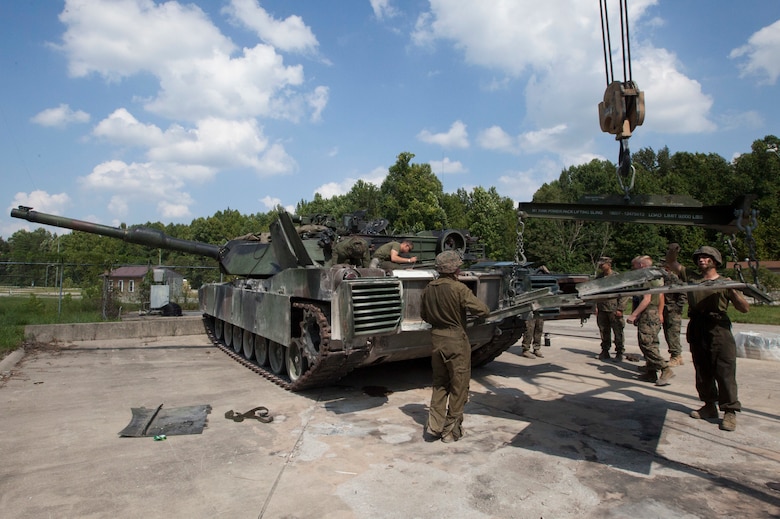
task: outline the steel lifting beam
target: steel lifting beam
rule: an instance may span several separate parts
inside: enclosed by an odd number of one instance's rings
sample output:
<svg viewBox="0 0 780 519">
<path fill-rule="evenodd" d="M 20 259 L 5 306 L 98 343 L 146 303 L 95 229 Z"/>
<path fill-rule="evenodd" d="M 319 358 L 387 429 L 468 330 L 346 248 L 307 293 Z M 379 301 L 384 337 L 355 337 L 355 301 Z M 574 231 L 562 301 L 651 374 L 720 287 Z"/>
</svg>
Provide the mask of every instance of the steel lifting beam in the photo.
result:
<svg viewBox="0 0 780 519">
<path fill-rule="evenodd" d="M 518 211 L 524 217 L 569 220 L 628 223 L 638 223 L 668 225 L 685 225 L 717 230 L 725 234 L 734 234 L 738 232 L 740 224 L 745 226 L 750 215 L 750 204 L 756 197 L 752 195 L 738 197 L 731 205 L 701 206 L 676 204 L 673 198 L 661 196 L 657 197 L 632 197 L 628 203 L 616 203 L 612 197 L 601 200 L 585 201 L 581 203 L 546 203 L 522 202 L 518 204 Z"/>
</svg>

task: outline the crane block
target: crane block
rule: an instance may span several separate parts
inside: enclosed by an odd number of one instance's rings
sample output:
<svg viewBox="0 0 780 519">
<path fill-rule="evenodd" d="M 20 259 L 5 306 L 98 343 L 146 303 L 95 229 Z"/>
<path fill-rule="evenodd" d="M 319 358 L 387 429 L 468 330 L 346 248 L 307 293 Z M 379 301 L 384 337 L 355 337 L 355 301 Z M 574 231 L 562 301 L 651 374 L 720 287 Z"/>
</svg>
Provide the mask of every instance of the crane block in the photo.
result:
<svg viewBox="0 0 780 519">
<path fill-rule="evenodd" d="M 630 137 L 632 131 L 643 123 L 645 114 L 644 92 L 640 91 L 634 81 L 624 82 L 614 81 L 607 86 L 605 91 L 603 101 L 598 105 L 600 126 L 603 132 L 613 134 L 619 139 Z"/>
</svg>

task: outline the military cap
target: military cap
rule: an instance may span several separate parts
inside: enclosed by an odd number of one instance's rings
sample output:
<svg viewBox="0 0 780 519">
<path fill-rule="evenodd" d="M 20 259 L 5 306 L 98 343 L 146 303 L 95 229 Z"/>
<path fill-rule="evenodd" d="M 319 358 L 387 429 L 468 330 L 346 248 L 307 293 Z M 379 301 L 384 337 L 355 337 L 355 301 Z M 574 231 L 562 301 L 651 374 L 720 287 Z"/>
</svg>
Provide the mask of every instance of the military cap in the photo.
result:
<svg viewBox="0 0 780 519">
<path fill-rule="evenodd" d="M 598 262 L 599 266 L 601 264 L 612 264 L 612 259 L 611 257 L 603 256 L 599 258 Z"/>
<path fill-rule="evenodd" d="M 447 250 L 437 255 L 435 259 L 435 267 L 438 272 L 446 274 L 451 274 L 456 272 L 462 263 L 462 260 L 459 254 L 453 250 Z"/>
<path fill-rule="evenodd" d="M 705 255 L 711 257 L 715 262 L 717 266 L 721 266 L 723 262 L 722 261 L 722 257 L 720 253 L 716 248 L 708 246 L 700 246 L 693 254 L 693 259 L 695 263 L 699 256 Z"/>
</svg>

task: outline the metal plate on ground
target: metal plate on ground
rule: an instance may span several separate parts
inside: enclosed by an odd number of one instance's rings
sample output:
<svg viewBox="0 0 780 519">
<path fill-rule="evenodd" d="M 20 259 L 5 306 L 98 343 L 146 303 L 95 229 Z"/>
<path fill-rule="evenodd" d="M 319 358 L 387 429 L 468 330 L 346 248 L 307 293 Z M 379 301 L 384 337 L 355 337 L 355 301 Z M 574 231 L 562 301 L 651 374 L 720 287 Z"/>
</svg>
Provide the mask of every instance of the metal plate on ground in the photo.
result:
<svg viewBox="0 0 780 519">
<path fill-rule="evenodd" d="M 176 435 L 201 434 L 206 425 L 207 417 L 211 410 L 211 405 L 186 406 L 162 410 L 163 404 L 155 408 L 131 408 L 132 416 L 130 423 L 119 433 L 120 437 L 152 437 L 160 435 L 172 436 Z"/>
</svg>

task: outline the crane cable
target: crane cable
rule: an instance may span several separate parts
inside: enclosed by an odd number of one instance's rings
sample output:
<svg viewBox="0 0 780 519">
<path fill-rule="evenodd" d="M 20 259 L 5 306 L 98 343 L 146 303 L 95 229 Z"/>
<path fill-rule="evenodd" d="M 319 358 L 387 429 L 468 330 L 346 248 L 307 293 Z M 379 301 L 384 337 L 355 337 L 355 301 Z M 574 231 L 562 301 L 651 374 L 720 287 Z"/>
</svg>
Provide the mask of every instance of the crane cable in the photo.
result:
<svg viewBox="0 0 780 519">
<path fill-rule="evenodd" d="M 599 0 L 606 81 L 607 85 L 603 102 L 599 103 L 599 118 L 602 131 L 615 135 L 620 145 L 617 173 L 618 181 L 626 199 L 629 199 L 629 194 L 634 185 L 635 169 L 632 164 L 628 139 L 635 128 L 643 123 L 645 110 L 644 103 L 644 94 L 633 80 L 631 64 L 630 39 L 627 0 L 619 0 L 621 44 L 623 73 L 622 81 L 615 80 L 614 67 L 612 57 L 612 47 L 607 0 Z"/>
</svg>

